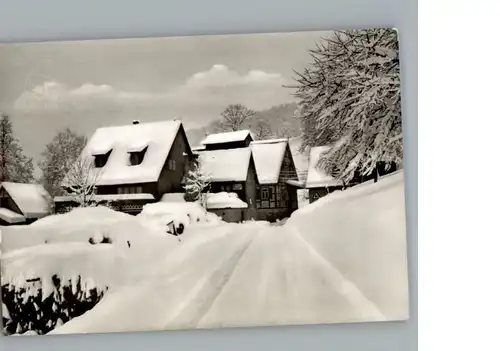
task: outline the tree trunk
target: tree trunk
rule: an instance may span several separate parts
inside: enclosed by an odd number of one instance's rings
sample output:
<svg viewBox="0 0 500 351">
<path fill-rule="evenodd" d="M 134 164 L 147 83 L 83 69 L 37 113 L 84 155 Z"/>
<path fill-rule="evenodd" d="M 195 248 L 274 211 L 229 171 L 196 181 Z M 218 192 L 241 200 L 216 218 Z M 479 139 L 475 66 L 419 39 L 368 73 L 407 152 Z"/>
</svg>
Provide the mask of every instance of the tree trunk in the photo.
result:
<svg viewBox="0 0 500 351">
<path fill-rule="evenodd" d="M 374 183 L 377 183 L 378 182 L 379 174 L 379 165 L 377 164 L 374 171 Z"/>
</svg>

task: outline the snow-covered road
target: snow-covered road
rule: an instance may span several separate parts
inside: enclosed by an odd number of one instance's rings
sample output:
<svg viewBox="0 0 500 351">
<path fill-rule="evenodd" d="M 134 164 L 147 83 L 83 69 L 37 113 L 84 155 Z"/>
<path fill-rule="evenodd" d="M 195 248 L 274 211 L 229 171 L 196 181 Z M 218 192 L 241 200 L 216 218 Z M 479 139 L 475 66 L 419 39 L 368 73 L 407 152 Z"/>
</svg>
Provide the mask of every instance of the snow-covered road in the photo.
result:
<svg viewBox="0 0 500 351">
<path fill-rule="evenodd" d="M 346 279 L 305 240 L 297 230 L 260 223 L 247 223 L 200 229 L 184 238 L 176 249 L 165 251 L 160 245 L 155 254 L 143 258 L 150 261 L 133 267 L 141 267 L 141 271 L 129 271 L 133 286 L 125 286 L 109 291 L 101 302 L 92 310 L 57 329 L 54 333 L 203 328 L 264 325 L 321 323 L 386 319 L 374 303 L 367 299 L 357 287 Z M 145 274 L 144 267 L 148 267 L 151 271 Z"/>
</svg>

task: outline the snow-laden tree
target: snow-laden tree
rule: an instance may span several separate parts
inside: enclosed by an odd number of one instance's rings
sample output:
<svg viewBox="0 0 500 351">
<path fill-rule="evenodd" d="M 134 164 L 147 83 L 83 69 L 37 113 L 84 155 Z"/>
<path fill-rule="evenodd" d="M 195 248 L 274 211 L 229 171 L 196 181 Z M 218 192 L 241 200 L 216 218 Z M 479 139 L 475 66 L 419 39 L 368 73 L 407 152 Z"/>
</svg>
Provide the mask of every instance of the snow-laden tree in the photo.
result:
<svg viewBox="0 0 500 351">
<path fill-rule="evenodd" d="M 94 163 L 91 157 L 80 156 L 72 165 L 62 183 L 63 186 L 67 194 L 72 196 L 79 205 L 81 207 L 86 207 L 94 205 L 95 201 L 96 187 L 101 175 L 101 169 L 94 167 Z"/>
<path fill-rule="evenodd" d="M 186 199 L 189 201 L 196 201 L 200 203 L 206 209 L 206 203 L 207 197 L 205 193 L 210 192 L 211 182 L 211 178 L 203 172 L 203 166 L 201 160 L 197 160 L 193 165 L 192 169 L 188 173 L 186 177 L 186 181 L 184 187 L 186 194 Z"/>
<path fill-rule="evenodd" d="M 221 114 L 223 121 L 223 126 L 228 129 L 232 131 L 236 131 L 240 129 L 244 121 L 248 118 L 252 116 L 257 112 L 244 106 L 240 104 L 230 104 Z"/>
<path fill-rule="evenodd" d="M 394 29 L 368 29 L 361 30 L 335 31 L 330 38 L 324 38 L 310 53 L 313 61 L 311 65 L 302 72 L 296 72 L 295 96 L 299 98 L 298 115 L 303 121 L 303 148 L 308 146 L 331 145 L 331 149 L 322 155 L 319 166 L 329 173 L 348 183 L 356 176 L 377 173 L 380 165 L 397 163 L 401 164 L 403 156 L 402 129 L 400 95 L 398 34 Z"/>
<path fill-rule="evenodd" d="M 0 120 L 0 181 L 9 181 L 23 183 L 30 183 L 34 181 L 33 173 L 34 169 L 32 158 L 25 156 L 23 152 L 23 149 L 19 144 L 18 140 L 14 137 L 13 132 L 12 123 L 9 116 L 3 113 Z"/>
<path fill-rule="evenodd" d="M 86 143 L 86 137 L 77 134 L 69 129 L 66 129 L 58 132 L 51 142 L 47 144 L 42 156 L 42 160 L 38 164 L 42 172 L 42 176 L 41 181 L 47 191 L 53 196 L 63 195 L 64 191 L 61 186 L 61 183 L 79 157 Z"/>
</svg>

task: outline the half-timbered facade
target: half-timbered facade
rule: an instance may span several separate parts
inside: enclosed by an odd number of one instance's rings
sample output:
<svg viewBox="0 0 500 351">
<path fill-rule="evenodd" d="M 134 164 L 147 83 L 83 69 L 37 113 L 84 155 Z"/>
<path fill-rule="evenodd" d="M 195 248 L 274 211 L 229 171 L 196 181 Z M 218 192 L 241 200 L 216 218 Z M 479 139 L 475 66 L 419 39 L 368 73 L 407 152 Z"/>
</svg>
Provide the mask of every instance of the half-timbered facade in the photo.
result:
<svg viewBox="0 0 500 351">
<path fill-rule="evenodd" d="M 298 208 L 296 188 L 287 181 L 298 179 L 289 145 L 287 139 L 281 139 L 253 141 L 248 131 L 215 134 L 208 136 L 202 143 L 202 147 L 197 149 L 196 153 L 205 173 L 211 180 L 210 192 L 229 192 L 236 193 L 240 199 L 246 202 L 248 206 L 244 211 L 244 219 L 251 219 L 273 221 L 289 217 L 292 212 Z M 210 140 L 210 146 L 204 143 Z"/>
</svg>

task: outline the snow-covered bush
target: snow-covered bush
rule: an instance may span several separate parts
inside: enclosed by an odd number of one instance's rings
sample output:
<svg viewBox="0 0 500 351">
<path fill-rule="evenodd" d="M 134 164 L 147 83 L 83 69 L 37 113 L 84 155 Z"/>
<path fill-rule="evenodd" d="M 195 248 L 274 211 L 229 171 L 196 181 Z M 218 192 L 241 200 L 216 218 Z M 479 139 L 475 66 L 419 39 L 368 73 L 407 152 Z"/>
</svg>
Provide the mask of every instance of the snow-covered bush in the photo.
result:
<svg viewBox="0 0 500 351">
<path fill-rule="evenodd" d="M 45 334 L 56 326 L 84 313 L 95 305 L 109 288 L 121 283 L 122 276 L 119 272 L 124 263 L 124 256 L 119 248 L 111 245 L 92 245 L 80 243 L 66 243 L 32 246 L 6 253 L 2 258 L 2 301 L 8 313 L 4 317 L 4 331 L 8 334 L 19 334 L 34 330 L 38 334 Z"/>
<path fill-rule="evenodd" d="M 142 212 L 137 216 L 137 218 L 148 222 L 157 224 L 164 227 L 173 220 L 175 226 L 178 227 L 182 224 L 184 228 L 194 224 L 211 223 L 218 222 L 220 218 L 215 215 L 206 211 L 199 203 L 193 202 L 159 202 L 161 203 L 146 204 L 143 208 Z"/>
<path fill-rule="evenodd" d="M 220 192 L 214 193 L 207 194 L 207 208 L 210 209 L 239 208 L 247 208 L 248 204 L 241 200 L 236 193 Z"/>
</svg>

